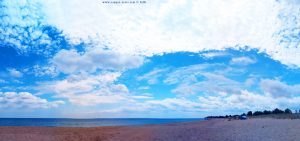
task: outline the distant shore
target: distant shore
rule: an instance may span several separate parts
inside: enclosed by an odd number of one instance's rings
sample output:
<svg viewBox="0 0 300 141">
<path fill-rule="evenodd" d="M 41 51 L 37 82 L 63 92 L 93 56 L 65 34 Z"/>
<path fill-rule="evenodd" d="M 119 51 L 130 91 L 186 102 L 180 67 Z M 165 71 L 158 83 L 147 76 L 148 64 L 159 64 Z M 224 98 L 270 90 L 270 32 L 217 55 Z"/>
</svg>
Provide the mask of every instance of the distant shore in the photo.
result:
<svg viewBox="0 0 300 141">
<path fill-rule="evenodd" d="M 280 141 L 284 140 L 288 141 L 292 141 L 300 139 L 300 120 L 298 119 L 293 120 L 289 119 L 253 118 L 255 119 L 241 120 L 215 119 L 211 120 L 187 122 L 167 124 L 152 125 L 132 126 L 101 127 L 82 128 L 78 127 L 29 127 L 25 126 L 19 127 L 0 127 L 0 141 L 75 141 L 207 141 L 205 140 L 214 141 L 242 140 L 245 141 Z"/>
</svg>

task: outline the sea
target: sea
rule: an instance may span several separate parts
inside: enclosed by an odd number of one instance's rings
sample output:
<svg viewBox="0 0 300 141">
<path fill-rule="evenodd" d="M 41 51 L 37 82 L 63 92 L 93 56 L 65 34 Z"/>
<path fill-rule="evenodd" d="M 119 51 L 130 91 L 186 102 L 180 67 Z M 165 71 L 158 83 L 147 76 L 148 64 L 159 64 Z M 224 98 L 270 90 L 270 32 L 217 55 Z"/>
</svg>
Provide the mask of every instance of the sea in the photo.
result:
<svg viewBox="0 0 300 141">
<path fill-rule="evenodd" d="M 38 126 L 59 127 L 88 127 L 109 126 L 133 126 L 151 124 L 164 124 L 168 123 L 187 122 L 199 120 L 204 120 L 200 118 L 174 118 L 170 119 L 164 118 L 115 118 L 104 118 L 86 119 L 82 119 L 60 118 L 0 118 L 0 126 Z"/>
</svg>

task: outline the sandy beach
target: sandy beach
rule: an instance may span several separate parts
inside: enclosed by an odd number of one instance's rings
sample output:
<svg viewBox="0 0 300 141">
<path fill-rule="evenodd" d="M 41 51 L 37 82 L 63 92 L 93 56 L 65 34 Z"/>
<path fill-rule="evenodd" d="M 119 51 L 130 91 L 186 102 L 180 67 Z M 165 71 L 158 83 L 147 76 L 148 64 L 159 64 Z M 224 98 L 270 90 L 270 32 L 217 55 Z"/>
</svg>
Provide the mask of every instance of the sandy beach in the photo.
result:
<svg viewBox="0 0 300 141">
<path fill-rule="evenodd" d="M 213 119 L 215 120 L 199 121 L 180 123 L 153 125 L 134 126 L 112 127 L 103 127 L 81 128 L 59 127 L 0 127 L 0 141 L 242 141 L 296 141 L 300 139 L 300 120 L 280 119 L 260 119 L 234 120 L 230 121 L 221 119 Z"/>
</svg>

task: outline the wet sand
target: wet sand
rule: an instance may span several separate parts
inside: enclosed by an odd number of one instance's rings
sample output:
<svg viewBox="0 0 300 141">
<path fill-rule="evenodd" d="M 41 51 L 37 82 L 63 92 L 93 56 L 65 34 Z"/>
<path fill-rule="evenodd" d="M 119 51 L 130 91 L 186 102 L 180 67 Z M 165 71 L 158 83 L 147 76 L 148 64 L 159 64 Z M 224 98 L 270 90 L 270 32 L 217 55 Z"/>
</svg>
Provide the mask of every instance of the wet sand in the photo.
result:
<svg viewBox="0 0 300 141">
<path fill-rule="evenodd" d="M 182 123 L 165 124 L 155 125 L 132 126 L 114 127 L 101 127 L 83 128 L 61 127 L 0 127 L 0 141 L 242 141 L 300 141 L 300 119 L 293 120 L 287 119 L 260 119 L 238 120 L 227 121 L 229 120 L 217 119 L 219 120 L 198 121 Z"/>
</svg>

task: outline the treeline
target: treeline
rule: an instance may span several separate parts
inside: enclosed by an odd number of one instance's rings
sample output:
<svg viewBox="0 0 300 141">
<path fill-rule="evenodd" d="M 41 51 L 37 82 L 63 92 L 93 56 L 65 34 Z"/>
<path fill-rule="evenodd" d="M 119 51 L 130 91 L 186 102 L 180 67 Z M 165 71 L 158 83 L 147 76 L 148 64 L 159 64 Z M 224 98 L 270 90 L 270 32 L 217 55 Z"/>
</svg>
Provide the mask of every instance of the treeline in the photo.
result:
<svg viewBox="0 0 300 141">
<path fill-rule="evenodd" d="M 208 116 L 204 119 L 222 118 L 234 118 L 239 119 L 244 117 L 245 116 L 258 116 L 263 115 L 278 114 L 292 114 L 292 110 L 288 109 L 288 108 L 284 110 L 278 109 L 280 108 L 275 108 L 274 110 L 270 111 L 269 110 L 259 111 L 252 112 L 252 111 L 247 112 L 247 113 L 248 114 L 244 113 L 240 115 L 234 115 L 218 116 Z M 300 113 L 300 110 L 299 111 Z"/>
<path fill-rule="evenodd" d="M 220 118 L 238 118 L 242 115 L 228 115 L 224 116 L 209 116 L 205 117 L 205 119 L 209 119 Z"/>
<path fill-rule="evenodd" d="M 292 110 L 288 109 L 288 108 L 284 110 L 282 110 L 277 108 L 271 111 L 266 110 L 262 111 L 254 111 L 256 112 L 249 111 L 247 114 L 247 116 L 256 116 L 263 115 L 278 114 L 292 114 Z"/>
</svg>

